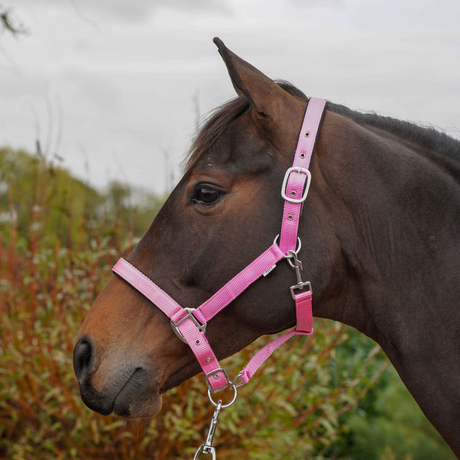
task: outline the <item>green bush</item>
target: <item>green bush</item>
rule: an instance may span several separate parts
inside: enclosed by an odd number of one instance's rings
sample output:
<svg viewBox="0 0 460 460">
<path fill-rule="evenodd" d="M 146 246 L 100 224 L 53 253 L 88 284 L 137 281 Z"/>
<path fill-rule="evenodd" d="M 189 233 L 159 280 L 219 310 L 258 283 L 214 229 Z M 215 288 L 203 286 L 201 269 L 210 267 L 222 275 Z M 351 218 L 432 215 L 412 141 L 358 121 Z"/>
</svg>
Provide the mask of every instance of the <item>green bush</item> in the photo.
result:
<svg viewBox="0 0 460 460">
<path fill-rule="evenodd" d="M 348 440 L 347 446 L 343 444 L 341 450 L 337 444 L 335 448 L 341 451 L 340 458 L 348 458 L 356 460 L 455 460 L 456 457 L 422 413 L 419 407 L 401 381 L 395 370 L 392 367 L 390 372 L 386 373 L 385 377 L 379 387 L 372 389 L 371 393 L 377 391 L 370 399 L 371 410 L 364 410 L 360 408 L 355 412 L 346 414 L 341 421 L 349 426 L 349 433 L 342 441 Z"/>
</svg>

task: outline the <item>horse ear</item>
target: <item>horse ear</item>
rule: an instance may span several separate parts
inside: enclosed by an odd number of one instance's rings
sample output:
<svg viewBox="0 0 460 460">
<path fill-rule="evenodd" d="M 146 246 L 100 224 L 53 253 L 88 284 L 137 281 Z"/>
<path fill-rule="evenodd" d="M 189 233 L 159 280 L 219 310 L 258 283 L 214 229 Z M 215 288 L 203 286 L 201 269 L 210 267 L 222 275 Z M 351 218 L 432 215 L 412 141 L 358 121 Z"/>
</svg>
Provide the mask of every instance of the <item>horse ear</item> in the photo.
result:
<svg viewBox="0 0 460 460">
<path fill-rule="evenodd" d="M 274 145 L 281 151 L 289 152 L 294 149 L 298 134 L 305 110 L 306 101 L 301 101 L 284 90 L 276 83 L 253 66 L 239 57 L 227 48 L 219 38 L 213 38 L 226 65 L 234 87 L 239 95 L 243 94 L 248 100 L 251 106 L 253 119 L 256 124 L 261 127 Z M 291 123 L 286 124 L 287 118 Z M 298 123 L 294 122 L 298 119 Z"/>
<path fill-rule="evenodd" d="M 268 117 L 275 121 L 279 118 L 285 115 L 285 110 L 292 109 L 292 106 L 297 103 L 296 99 L 284 90 L 271 79 L 265 75 L 253 66 L 229 50 L 221 40 L 217 37 L 213 40 L 216 45 L 225 63 L 234 87 L 239 96 L 242 94 L 247 98 L 256 114 L 264 118 Z"/>
</svg>

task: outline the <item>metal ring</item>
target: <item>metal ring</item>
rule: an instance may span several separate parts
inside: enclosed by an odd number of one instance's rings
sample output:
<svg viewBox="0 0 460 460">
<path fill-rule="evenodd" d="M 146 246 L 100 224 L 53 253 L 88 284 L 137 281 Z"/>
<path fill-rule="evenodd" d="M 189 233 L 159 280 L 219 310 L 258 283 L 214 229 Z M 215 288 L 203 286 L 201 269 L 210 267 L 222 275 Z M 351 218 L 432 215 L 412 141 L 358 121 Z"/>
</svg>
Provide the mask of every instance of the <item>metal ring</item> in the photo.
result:
<svg viewBox="0 0 460 460">
<path fill-rule="evenodd" d="M 294 260 L 298 261 L 297 254 L 299 253 L 292 250 L 289 250 L 288 252 L 290 255 L 290 257 L 286 257 L 287 261 L 292 268 L 296 269 L 296 263 L 294 263 L 293 264 L 292 259 L 296 259 Z"/>
<path fill-rule="evenodd" d="M 295 251 L 293 251 L 296 255 L 300 252 L 302 245 L 300 237 L 298 237 L 297 240 L 298 245 Z M 293 258 L 293 255 L 291 254 L 286 254 L 283 256 L 285 259 L 289 259 Z M 276 244 L 277 240 L 278 239 L 280 235 L 278 234 L 275 238 L 273 242 L 273 244 Z"/>
<path fill-rule="evenodd" d="M 237 397 L 237 389 L 235 385 L 233 385 L 229 388 L 232 388 L 234 392 L 233 398 L 230 403 L 223 405 L 221 400 L 220 399 L 217 403 L 213 400 L 211 395 L 213 394 L 211 392 L 208 388 L 208 398 L 215 408 L 216 407 L 221 403 L 221 407 L 222 409 L 225 408 L 230 407 L 235 401 Z"/>
</svg>

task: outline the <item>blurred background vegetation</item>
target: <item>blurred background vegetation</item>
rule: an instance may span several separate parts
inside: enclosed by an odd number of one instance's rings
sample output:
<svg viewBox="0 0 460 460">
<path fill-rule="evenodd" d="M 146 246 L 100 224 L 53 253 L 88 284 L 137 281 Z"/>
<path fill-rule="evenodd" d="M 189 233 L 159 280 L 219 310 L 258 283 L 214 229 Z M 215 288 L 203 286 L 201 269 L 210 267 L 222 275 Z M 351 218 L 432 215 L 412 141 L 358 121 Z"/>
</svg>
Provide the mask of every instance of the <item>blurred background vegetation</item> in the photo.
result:
<svg viewBox="0 0 460 460">
<path fill-rule="evenodd" d="M 160 414 L 152 421 L 126 422 L 113 416 L 104 417 L 89 411 L 81 401 L 72 366 L 72 347 L 77 331 L 96 296 L 110 276 L 113 262 L 131 250 L 150 223 L 165 199 L 115 182 L 102 192 L 75 178 L 60 166 L 60 158 L 45 156 L 38 145 L 36 154 L 0 148 L 0 459 L 165 459 L 192 458 L 196 447 L 204 441 L 213 409 L 208 402 L 203 379 L 200 375 L 167 394 Z M 376 344 L 352 329 L 331 321 L 317 320 L 315 335 L 293 339 L 289 354 L 281 352 L 261 370 L 256 381 L 241 389 L 237 404 L 222 413 L 216 439 L 219 459 L 300 459 L 413 460 L 454 459 L 453 455 L 425 418 Z M 263 338 L 225 363 L 232 375 L 241 369 L 251 354 L 265 342 Z"/>
</svg>

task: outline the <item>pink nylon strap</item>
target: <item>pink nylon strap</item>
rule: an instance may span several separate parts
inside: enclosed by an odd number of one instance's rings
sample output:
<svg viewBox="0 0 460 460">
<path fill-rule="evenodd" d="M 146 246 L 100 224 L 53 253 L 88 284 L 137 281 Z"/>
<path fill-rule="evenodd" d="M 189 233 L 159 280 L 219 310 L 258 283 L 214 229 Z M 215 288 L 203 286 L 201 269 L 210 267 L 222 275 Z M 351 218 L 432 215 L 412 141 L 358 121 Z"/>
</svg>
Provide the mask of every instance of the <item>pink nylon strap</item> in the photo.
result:
<svg viewBox="0 0 460 460">
<path fill-rule="evenodd" d="M 263 348 L 254 356 L 243 370 L 238 374 L 242 384 L 246 384 L 252 377 L 259 368 L 271 355 L 279 346 L 295 335 L 309 335 L 313 332 L 312 321 L 312 294 L 310 290 L 296 295 L 295 298 L 297 322 L 296 328 L 284 334 L 277 339 L 267 345 Z"/>
<path fill-rule="evenodd" d="M 246 367 L 238 374 L 242 384 L 246 384 L 252 377 L 259 368 L 271 355 L 275 350 L 293 336 L 298 335 L 309 335 L 309 333 L 300 332 L 294 329 L 281 336 L 261 349 L 250 361 Z"/>
<path fill-rule="evenodd" d="M 283 258 L 284 255 L 277 244 L 273 244 L 262 254 L 233 278 L 209 299 L 202 304 L 194 313 L 195 317 L 202 323 L 209 321 L 212 318 L 245 290 L 251 284 Z"/>
<path fill-rule="evenodd" d="M 283 254 L 277 245 L 273 244 L 263 253 L 192 313 L 200 323 L 204 324 L 237 297 L 251 284 L 266 272 L 282 258 Z M 113 268 L 113 271 L 127 281 L 155 305 L 175 323 L 187 316 L 187 312 L 174 300 L 145 275 L 127 261 L 120 258 Z M 198 360 L 205 374 L 213 373 L 207 381 L 214 391 L 227 386 L 228 382 L 224 372 L 218 372 L 221 368 L 204 333 L 198 329 L 191 318 L 187 318 L 177 326 Z"/>
<path fill-rule="evenodd" d="M 169 318 L 177 317 L 176 323 L 185 316 L 187 312 L 175 301 L 152 281 L 136 268 L 124 259 L 119 259 L 112 270 L 135 288 L 163 312 Z M 179 331 L 180 331 L 195 355 L 201 366 L 205 374 L 218 370 L 220 366 L 203 332 L 198 329 L 189 317 L 178 326 Z M 214 391 L 227 386 L 228 382 L 223 372 L 214 374 L 218 378 L 211 377 L 208 381 Z"/>
<path fill-rule="evenodd" d="M 310 334 L 313 330 L 312 302 L 312 292 L 308 290 L 295 295 L 296 313 L 297 320 L 297 324 L 295 330 L 302 333 Z"/>
<path fill-rule="evenodd" d="M 306 112 L 300 132 L 293 163 L 293 167 L 299 167 L 308 170 L 313 153 L 326 102 L 324 99 L 312 98 L 309 101 Z M 286 200 L 284 208 L 279 246 L 283 253 L 287 254 L 287 250 L 295 250 L 297 239 L 299 220 L 303 203 L 292 203 Z M 307 174 L 300 172 L 291 172 L 286 189 L 286 196 L 298 199 L 302 196 L 303 191 L 307 178 Z"/>
<path fill-rule="evenodd" d="M 145 275 L 127 261 L 124 259 L 120 258 L 111 270 L 124 279 L 134 287 L 161 310 L 167 317 L 172 318 L 177 313 L 185 313 L 184 309 L 173 299 Z"/>
<path fill-rule="evenodd" d="M 180 305 L 140 271 L 126 260 L 121 258 L 117 262 L 112 270 L 135 288 L 163 312 L 169 318 L 177 318 L 175 323 L 186 316 L 187 312 Z M 218 370 L 220 366 L 203 332 L 198 329 L 189 317 L 178 326 L 179 331 L 180 331 L 195 355 L 201 366 L 205 374 Z M 223 372 L 213 375 L 208 381 L 214 391 L 227 386 L 228 382 Z M 213 377 L 217 374 L 217 378 Z"/>
<path fill-rule="evenodd" d="M 184 322 L 179 325 L 178 328 L 187 342 L 202 368 L 204 373 L 207 377 L 207 382 L 215 392 L 228 387 L 228 379 L 224 371 L 220 367 L 219 363 L 213 352 L 211 347 L 204 333 L 199 330 L 190 318 L 187 318 Z M 209 372 L 213 374 L 208 377 Z"/>
</svg>

